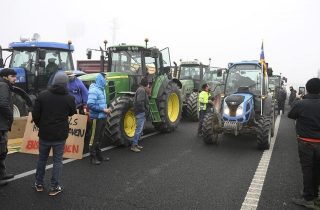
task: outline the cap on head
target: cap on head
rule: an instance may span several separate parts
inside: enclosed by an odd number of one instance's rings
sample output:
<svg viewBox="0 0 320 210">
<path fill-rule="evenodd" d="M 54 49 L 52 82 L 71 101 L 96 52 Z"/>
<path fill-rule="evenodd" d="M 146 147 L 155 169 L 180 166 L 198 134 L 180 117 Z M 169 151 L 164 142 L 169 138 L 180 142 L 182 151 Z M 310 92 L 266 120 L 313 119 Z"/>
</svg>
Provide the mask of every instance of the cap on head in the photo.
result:
<svg viewBox="0 0 320 210">
<path fill-rule="evenodd" d="M 68 71 L 65 71 L 65 72 L 69 78 L 70 77 L 76 76 L 77 75 L 73 72 L 75 71 L 70 71 L 72 70 Z"/>
<path fill-rule="evenodd" d="M 148 86 L 148 82 L 147 78 L 142 78 L 140 82 L 140 86 L 141 85 L 144 87 Z"/>
<path fill-rule="evenodd" d="M 14 69 L 9 68 L 5 68 L 1 70 L 0 73 L 0 77 L 8 77 L 10 75 L 17 75 L 16 71 L 12 70 Z"/>
<path fill-rule="evenodd" d="M 306 84 L 306 89 L 308 93 L 313 94 L 319 94 L 320 92 L 320 79 L 318 78 L 313 78 L 309 80 L 308 81 Z"/>
</svg>

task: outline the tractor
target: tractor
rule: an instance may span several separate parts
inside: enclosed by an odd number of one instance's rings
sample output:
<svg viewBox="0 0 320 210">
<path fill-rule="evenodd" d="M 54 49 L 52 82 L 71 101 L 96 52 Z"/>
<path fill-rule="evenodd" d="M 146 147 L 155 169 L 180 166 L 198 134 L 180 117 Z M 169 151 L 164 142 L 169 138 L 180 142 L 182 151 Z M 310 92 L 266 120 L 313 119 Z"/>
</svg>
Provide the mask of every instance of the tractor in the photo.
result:
<svg viewBox="0 0 320 210">
<path fill-rule="evenodd" d="M 195 121 L 199 121 L 198 110 L 198 96 L 201 89 L 202 84 L 207 83 L 209 84 L 211 90 L 215 90 L 215 86 L 223 81 L 225 70 L 222 70 L 222 68 L 212 67 L 209 65 L 205 65 L 200 62 L 196 59 L 193 61 L 185 61 L 181 62 L 180 66 L 178 71 L 175 71 L 173 77 L 177 78 L 181 81 L 182 85 L 182 89 L 183 111 L 186 118 Z M 217 76 L 217 69 L 221 69 L 222 74 Z M 212 91 L 212 96 L 216 94 L 217 89 L 216 91 Z M 209 63 L 211 60 L 209 58 Z"/>
<path fill-rule="evenodd" d="M 181 91 L 183 104 L 183 111 L 186 118 L 194 121 L 198 121 L 198 94 L 200 89 L 203 82 L 204 73 L 209 67 L 208 65 L 204 65 L 196 59 L 193 61 L 181 61 L 179 68 L 175 71 L 173 77 L 178 79 L 181 81 L 182 85 Z"/>
<path fill-rule="evenodd" d="M 4 51 L 9 52 L 9 56 L 5 60 L 10 59 L 8 67 L 14 69 L 17 73 L 17 79 L 13 91 L 13 103 L 14 117 L 27 116 L 30 109 L 31 111 L 35 99 L 41 91 L 47 88 L 47 85 L 50 78 L 57 70 L 74 70 L 72 55 L 74 48 L 71 42 L 66 43 L 48 42 L 41 42 L 34 39 L 32 41 L 28 41 L 22 38 L 21 42 L 16 42 L 10 43 L 8 49 L 2 49 L 0 46 L 0 68 L 5 68 L 5 63 L 1 53 Z M 81 74 L 80 70 L 78 73 Z"/>
<path fill-rule="evenodd" d="M 141 80 L 144 76 L 148 79 L 150 90 L 150 110 L 147 119 L 151 121 L 156 130 L 163 132 L 171 132 L 177 127 L 180 121 L 182 109 L 182 102 L 179 88 L 183 87 L 181 83 L 178 79 L 171 79 L 171 66 L 169 48 L 161 50 L 154 47 L 147 47 L 147 40 L 145 46 L 131 45 L 123 44 L 109 47 L 104 50 L 100 47 L 101 55 L 102 67 L 104 62 L 108 62 L 108 70 L 105 75 L 108 83 L 105 89 L 107 96 L 107 104 L 113 110 L 107 120 L 107 124 L 105 128 L 106 137 L 110 139 L 112 144 L 128 146 L 133 138 L 135 133 L 136 123 L 135 114 L 133 108 L 134 96 Z M 95 80 L 97 73 L 84 75 L 79 77 L 88 87 Z M 87 54 L 90 55 L 92 54 L 89 49 Z"/>
<path fill-rule="evenodd" d="M 215 99 L 213 109 L 215 110 L 206 114 L 203 123 L 203 139 L 206 144 L 219 144 L 219 134 L 224 133 L 230 133 L 235 135 L 244 134 L 255 135 L 257 138 L 257 147 L 262 150 L 269 149 L 271 137 L 273 136 L 274 126 L 274 109 L 272 97 L 268 88 L 268 76 L 271 76 L 272 72 L 268 68 L 267 63 L 261 64 L 257 61 L 242 61 L 244 62 L 230 63 L 229 66 L 224 88 L 224 93 Z"/>
</svg>

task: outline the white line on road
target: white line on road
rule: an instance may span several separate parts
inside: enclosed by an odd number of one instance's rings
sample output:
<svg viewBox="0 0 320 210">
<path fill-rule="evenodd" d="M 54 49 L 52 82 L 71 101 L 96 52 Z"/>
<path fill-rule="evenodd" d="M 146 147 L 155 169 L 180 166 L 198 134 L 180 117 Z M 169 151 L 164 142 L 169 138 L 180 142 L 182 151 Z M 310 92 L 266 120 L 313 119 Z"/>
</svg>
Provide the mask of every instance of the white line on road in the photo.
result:
<svg viewBox="0 0 320 210">
<path fill-rule="evenodd" d="M 242 210 L 256 210 L 258 206 L 259 201 L 263 186 L 267 171 L 271 157 L 274 146 L 278 131 L 280 123 L 281 117 L 281 115 L 278 115 L 275 124 L 274 136 L 271 140 L 270 149 L 264 151 L 251 183 L 245 198 L 242 204 L 241 209 Z"/>
<path fill-rule="evenodd" d="M 8 182 L 9 182 L 20 179 L 25 177 L 36 173 L 36 169 L 34 169 L 20 174 L 14 175 L 16 176 L 12 179 L 8 180 Z M 157 134 L 160 132 L 154 132 L 149 134 L 148 134 L 141 137 L 141 139 L 143 139 Z M 63 160 L 63 164 L 66 164 L 77 160 L 79 159 L 65 159 L 67 160 Z M 104 148 L 100 149 L 103 151 L 111 150 L 117 146 L 109 146 Z M 51 164 L 46 166 L 46 170 L 51 169 L 53 166 L 53 164 Z M 83 157 L 87 157 L 91 154 L 89 153 L 85 153 L 87 154 L 83 154 Z"/>
</svg>

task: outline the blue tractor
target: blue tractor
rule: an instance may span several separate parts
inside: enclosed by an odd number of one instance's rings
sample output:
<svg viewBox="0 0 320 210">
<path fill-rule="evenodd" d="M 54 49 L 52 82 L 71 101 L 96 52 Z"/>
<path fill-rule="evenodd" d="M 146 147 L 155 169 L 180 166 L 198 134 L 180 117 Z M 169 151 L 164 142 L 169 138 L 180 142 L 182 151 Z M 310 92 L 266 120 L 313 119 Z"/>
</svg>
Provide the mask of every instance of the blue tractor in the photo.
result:
<svg viewBox="0 0 320 210">
<path fill-rule="evenodd" d="M 6 61 L 10 58 L 8 67 L 14 69 L 17 73 L 17 80 L 14 89 L 13 99 L 14 109 L 14 117 L 26 116 L 32 107 L 35 99 L 42 90 L 46 89 L 50 78 L 57 70 L 74 70 L 74 66 L 72 58 L 72 52 L 75 50 L 71 42 L 67 43 L 46 42 L 21 40 L 21 42 L 16 42 L 10 43 L 8 49 L 2 49 L 0 45 L 0 70 L 5 67 Z M 3 57 L 3 52 L 7 52 L 9 55 L 4 61 Z M 82 72 L 76 72 L 80 74 Z"/>
<path fill-rule="evenodd" d="M 258 61 L 242 61 L 244 62 L 230 63 L 227 73 L 227 77 L 224 86 L 224 93 L 215 98 L 213 112 L 206 114 L 203 124 L 203 139 L 206 144 L 217 144 L 219 141 L 219 134 L 226 133 L 230 133 L 236 136 L 240 134 L 249 134 L 257 136 L 257 147 L 262 150 L 269 149 L 271 137 L 273 136 L 274 124 L 275 117 L 273 100 L 268 88 L 268 78 L 272 73 L 266 64 L 263 69 L 262 66 Z"/>
</svg>

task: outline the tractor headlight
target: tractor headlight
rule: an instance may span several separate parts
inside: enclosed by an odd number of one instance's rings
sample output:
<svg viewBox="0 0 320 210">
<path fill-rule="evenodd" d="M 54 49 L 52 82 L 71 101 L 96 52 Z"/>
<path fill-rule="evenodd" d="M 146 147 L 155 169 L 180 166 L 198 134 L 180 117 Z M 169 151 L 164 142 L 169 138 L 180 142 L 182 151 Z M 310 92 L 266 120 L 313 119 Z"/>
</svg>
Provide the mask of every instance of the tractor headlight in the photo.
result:
<svg viewBox="0 0 320 210">
<path fill-rule="evenodd" d="M 225 102 L 223 108 L 223 113 L 227 115 L 230 115 L 230 111 L 228 106 Z"/>
<path fill-rule="evenodd" d="M 239 105 L 236 111 L 236 116 L 241 116 L 243 113 L 243 103 Z"/>
</svg>

